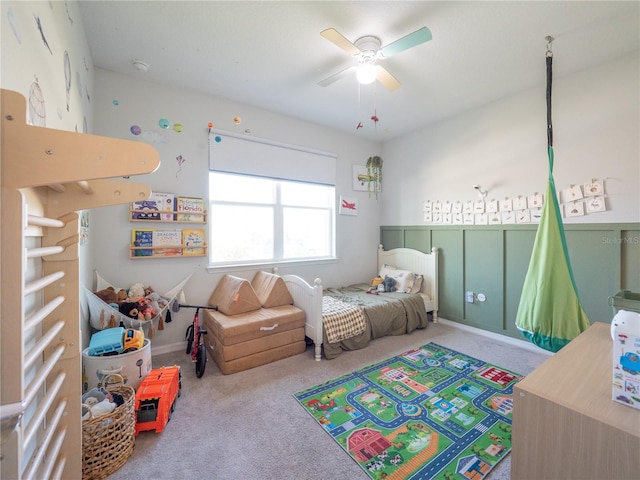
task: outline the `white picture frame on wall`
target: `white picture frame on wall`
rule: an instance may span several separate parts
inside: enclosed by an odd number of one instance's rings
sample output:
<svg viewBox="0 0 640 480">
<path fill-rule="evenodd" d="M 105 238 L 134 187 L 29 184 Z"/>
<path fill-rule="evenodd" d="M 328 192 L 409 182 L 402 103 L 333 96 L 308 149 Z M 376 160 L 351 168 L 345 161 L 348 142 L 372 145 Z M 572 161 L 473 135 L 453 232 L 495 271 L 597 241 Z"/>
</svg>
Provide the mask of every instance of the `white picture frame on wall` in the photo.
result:
<svg viewBox="0 0 640 480">
<path fill-rule="evenodd" d="M 381 192 L 381 182 L 372 182 L 369 187 L 368 174 L 366 165 L 352 164 L 352 189 L 355 191 L 366 191 L 375 192 L 377 188 L 377 193 Z"/>
<path fill-rule="evenodd" d="M 340 196 L 339 210 L 339 214 L 344 215 L 349 215 L 354 216 L 358 215 L 358 200 L 354 197 L 350 197 Z"/>
</svg>

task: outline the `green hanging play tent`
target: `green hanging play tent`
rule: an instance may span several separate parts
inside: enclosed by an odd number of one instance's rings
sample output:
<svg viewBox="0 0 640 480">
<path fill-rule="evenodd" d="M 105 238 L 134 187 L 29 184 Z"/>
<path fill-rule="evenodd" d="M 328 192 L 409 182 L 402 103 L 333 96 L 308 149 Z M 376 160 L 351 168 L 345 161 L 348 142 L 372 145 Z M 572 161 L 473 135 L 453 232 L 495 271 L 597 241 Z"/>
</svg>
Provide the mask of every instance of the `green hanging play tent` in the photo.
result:
<svg viewBox="0 0 640 480">
<path fill-rule="evenodd" d="M 542 215 L 535 240 L 528 270 L 525 279 L 515 323 L 520 332 L 531 342 L 544 349 L 556 352 L 589 327 L 590 323 L 580 303 L 569 258 L 565 235 L 553 177 L 553 134 L 551 114 L 552 55 L 550 47 L 552 38 L 547 36 L 548 44 L 546 58 L 547 80 L 546 98 L 547 104 L 548 170 L 548 181 Z"/>
</svg>

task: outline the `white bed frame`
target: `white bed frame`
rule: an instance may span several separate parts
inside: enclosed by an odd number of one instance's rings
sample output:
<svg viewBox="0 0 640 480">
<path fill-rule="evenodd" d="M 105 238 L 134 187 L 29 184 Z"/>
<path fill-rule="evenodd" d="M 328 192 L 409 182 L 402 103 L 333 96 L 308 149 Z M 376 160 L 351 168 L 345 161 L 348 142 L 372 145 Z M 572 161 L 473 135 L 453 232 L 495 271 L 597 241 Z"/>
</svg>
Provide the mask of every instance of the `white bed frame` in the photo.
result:
<svg viewBox="0 0 640 480">
<path fill-rule="evenodd" d="M 433 321 L 437 323 L 438 303 L 438 251 L 435 247 L 427 254 L 416 250 L 405 248 L 399 248 L 385 251 L 381 244 L 378 249 L 378 272 L 384 263 L 399 269 L 411 271 L 424 276 L 421 293 L 428 295 L 428 299 L 424 297 L 426 312 L 433 312 Z M 305 335 L 312 340 L 315 346 L 315 361 L 321 361 L 321 348 L 323 340 L 322 303 L 323 287 L 320 279 L 316 278 L 313 285 L 309 285 L 305 280 L 295 275 L 284 275 L 282 276 L 294 300 L 294 305 L 302 309 L 306 314 L 305 327 Z"/>
</svg>

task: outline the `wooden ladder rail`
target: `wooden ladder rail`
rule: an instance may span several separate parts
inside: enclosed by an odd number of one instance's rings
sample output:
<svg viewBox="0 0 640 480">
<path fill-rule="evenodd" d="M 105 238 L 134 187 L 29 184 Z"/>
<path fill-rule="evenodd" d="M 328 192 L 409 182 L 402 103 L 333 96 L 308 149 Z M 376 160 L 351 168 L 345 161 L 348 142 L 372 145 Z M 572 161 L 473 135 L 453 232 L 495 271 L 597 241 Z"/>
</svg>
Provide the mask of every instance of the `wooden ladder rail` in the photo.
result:
<svg viewBox="0 0 640 480">
<path fill-rule="evenodd" d="M 0 415 L 2 422 L 2 458 L 0 462 L 0 477 L 21 479 L 80 478 L 82 469 L 80 313 L 79 252 L 79 210 L 131 202 L 149 198 L 151 191 L 145 184 L 109 178 L 152 173 L 160 164 L 158 152 L 148 144 L 26 125 L 26 100 L 19 93 L 2 90 L 0 103 L 2 107 L 2 143 L 0 153 L 2 231 L 0 237 L 1 282 L 0 287 L 1 344 Z"/>
</svg>

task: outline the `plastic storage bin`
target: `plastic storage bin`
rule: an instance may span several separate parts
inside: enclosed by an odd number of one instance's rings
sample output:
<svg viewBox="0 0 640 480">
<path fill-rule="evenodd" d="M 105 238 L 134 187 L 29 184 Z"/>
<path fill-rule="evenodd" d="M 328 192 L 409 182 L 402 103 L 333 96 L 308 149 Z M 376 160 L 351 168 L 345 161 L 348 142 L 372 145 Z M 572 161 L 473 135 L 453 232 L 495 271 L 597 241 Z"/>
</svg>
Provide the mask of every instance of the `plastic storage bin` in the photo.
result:
<svg viewBox="0 0 640 480">
<path fill-rule="evenodd" d="M 609 297 L 609 302 L 612 306 L 614 310 L 614 314 L 618 313 L 619 310 L 624 310 L 629 311 L 636 312 L 640 313 L 640 293 L 634 293 L 628 290 L 624 290 L 619 292 L 615 295 Z"/>
<path fill-rule="evenodd" d="M 82 354 L 83 366 L 82 378 L 83 382 L 83 393 L 94 387 L 107 387 L 106 383 L 110 375 L 114 374 L 118 374 L 122 376 L 126 386 L 130 386 L 137 389 L 141 382 L 152 369 L 151 346 L 151 341 L 145 338 L 143 347 L 136 351 L 122 354 L 106 356 L 91 356 L 88 352 L 88 348 L 84 350 Z"/>
</svg>

